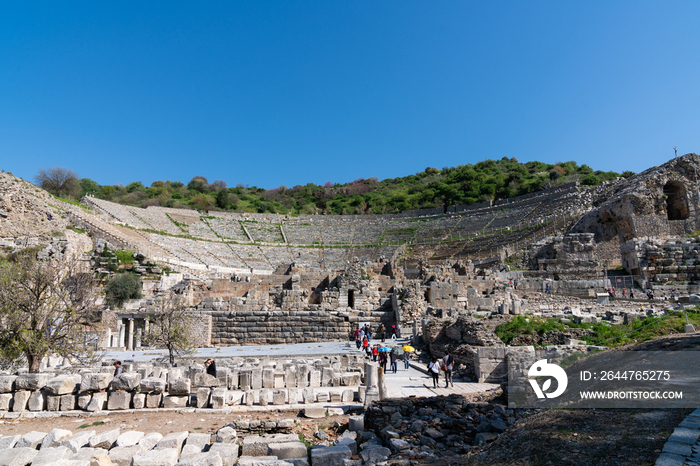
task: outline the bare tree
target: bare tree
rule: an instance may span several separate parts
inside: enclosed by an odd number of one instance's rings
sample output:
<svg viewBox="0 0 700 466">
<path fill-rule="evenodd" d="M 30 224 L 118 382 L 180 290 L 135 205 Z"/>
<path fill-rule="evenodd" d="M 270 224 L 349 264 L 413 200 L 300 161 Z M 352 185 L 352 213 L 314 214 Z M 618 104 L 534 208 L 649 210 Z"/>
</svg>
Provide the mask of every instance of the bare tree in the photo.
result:
<svg viewBox="0 0 700 466">
<path fill-rule="evenodd" d="M 53 353 L 66 357 L 72 357 L 82 360 L 90 360 L 96 358 L 96 350 L 87 342 L 96 336 L 97 324 L 96 288 L 94 279 L 82 262 L 74 258 L 49 261 L 38 261 L 32 254 L 19 254 L 13 261 L 0 263 L 0 356 L 5 364 L 17 364 L 25 358 L 31 372 L 38 372 L 42 358 Z"/>
<path fill-rule="evenodd" d="M 80 191 L 80 183 L 77 175 L 73 170 L 62 167 L 52 167 L 47 169 L 40 169 L 35 177 L 35 179 L 42 188 L 55 195 L 66 197 L 76 197 Z"/>
<path fill-rule="evenodd" d="M 165 347 L 168 351 L 171 366 L 175 361 L 175 357 L 194 353 L 195 340 L 193 330 L 195 319 L 181 297 L 173 293 L 169 293 L 157 300 L 155 307 L 155 313 L 149 320 L 149 329 L 143 340 L 150 346 Z"/>
</svg>

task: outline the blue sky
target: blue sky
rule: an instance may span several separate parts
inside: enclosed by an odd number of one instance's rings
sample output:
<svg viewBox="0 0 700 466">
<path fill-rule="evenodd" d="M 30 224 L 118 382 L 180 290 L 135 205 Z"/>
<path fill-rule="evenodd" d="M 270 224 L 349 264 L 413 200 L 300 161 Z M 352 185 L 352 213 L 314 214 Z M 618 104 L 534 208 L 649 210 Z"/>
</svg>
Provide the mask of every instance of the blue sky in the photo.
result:
<svg viewBox="0 0 700 466">
<path fill-rule="evenodd" d="M 697 29 L 700 1 L 477 2 L 369 1 L 248 2 L 4 2 L 0 7 L 0 168 L 31 180 L 39 168 L 65 166 L 101 184 L 178 180 L 186 182 L 195 175 L 268 188 L 310 183 L 347 182 L 360 177 L 396 177 L 418 172 L 429 166 L 440 168 L 504 157 L 550 162 L 574 160 L 600 170 L 639 171 L 672 158 L 674 144 L 681 154 L 700 151 L 700 49 Z"/>
</svg>

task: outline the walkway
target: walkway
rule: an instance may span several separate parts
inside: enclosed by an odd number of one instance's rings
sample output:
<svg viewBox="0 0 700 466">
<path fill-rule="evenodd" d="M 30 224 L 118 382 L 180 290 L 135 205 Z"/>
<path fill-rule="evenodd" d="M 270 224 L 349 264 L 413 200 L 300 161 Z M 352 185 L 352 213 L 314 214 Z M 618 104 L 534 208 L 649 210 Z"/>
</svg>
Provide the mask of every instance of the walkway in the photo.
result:
<svg viewBox="0 0 700 466">
<path fill-rule="evenodd" d="M 444 379 L 441 375 L 439 388 L 433 388 L 432 378 L 424 372 L 416 369 L 412 364 L 408 370 L 404 369 L 404 364 L 400 361 L 396 375 L 390 371 L 384 375 L 389 397 L 396 398 L 413 396 L 420 397 L 429 397 L 438 395 L 447 396 L 453 394 L 469 394 L 482 392 L 499 388 L 498 384 L 455 382 L 453 387 L 445 388 Z"/>
</svg>

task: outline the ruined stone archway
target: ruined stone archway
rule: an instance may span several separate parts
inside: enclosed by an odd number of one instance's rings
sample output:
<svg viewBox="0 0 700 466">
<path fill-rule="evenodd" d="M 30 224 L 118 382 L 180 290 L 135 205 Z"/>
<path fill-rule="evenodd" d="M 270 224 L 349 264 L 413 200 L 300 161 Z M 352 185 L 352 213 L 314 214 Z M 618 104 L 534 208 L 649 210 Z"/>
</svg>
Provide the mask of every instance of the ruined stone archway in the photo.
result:
<svg viewBox="0 0 700 466">
<path fill-rule="evenodd" d="M 663 188 L 663 194 L 667 196 L 666 200 L 668 220 L 681 220 L 689 218 L 689 210 L 685 186 L 681 183 L 677 181 L 671 180 L 666 183 Z"/>
</svg>

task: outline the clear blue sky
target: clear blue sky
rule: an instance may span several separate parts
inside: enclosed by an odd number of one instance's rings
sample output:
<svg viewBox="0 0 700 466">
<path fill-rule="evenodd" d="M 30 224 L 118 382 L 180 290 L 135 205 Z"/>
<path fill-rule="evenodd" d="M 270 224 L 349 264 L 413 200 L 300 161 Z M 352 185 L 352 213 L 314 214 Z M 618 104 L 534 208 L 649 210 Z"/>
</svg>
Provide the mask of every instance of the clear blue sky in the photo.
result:
<svg viewBox="0 0 700 466">
<path fill-rule="evenodd" d="M 574 160 L 600 170 L 639 171 L 672 158 L 674 144 L 681 154 L 700 151 L 700 45 L 698 29 L 700 2 L 690 1 L 509 1 L 491 2 L 363 1 L 273 2 L 4 2 L 0 7 L 0 168 L 30 180 L 41 167 L 64 166 L 101 184 L 178 180 L 186 182 L 195 175 L 268 188 L 297 184 L 351 181 L 359 177 L 396 177 L 418 172 L 429 166 L 440 168 L 504 157 L 551 162 Z"/>
</svg>

